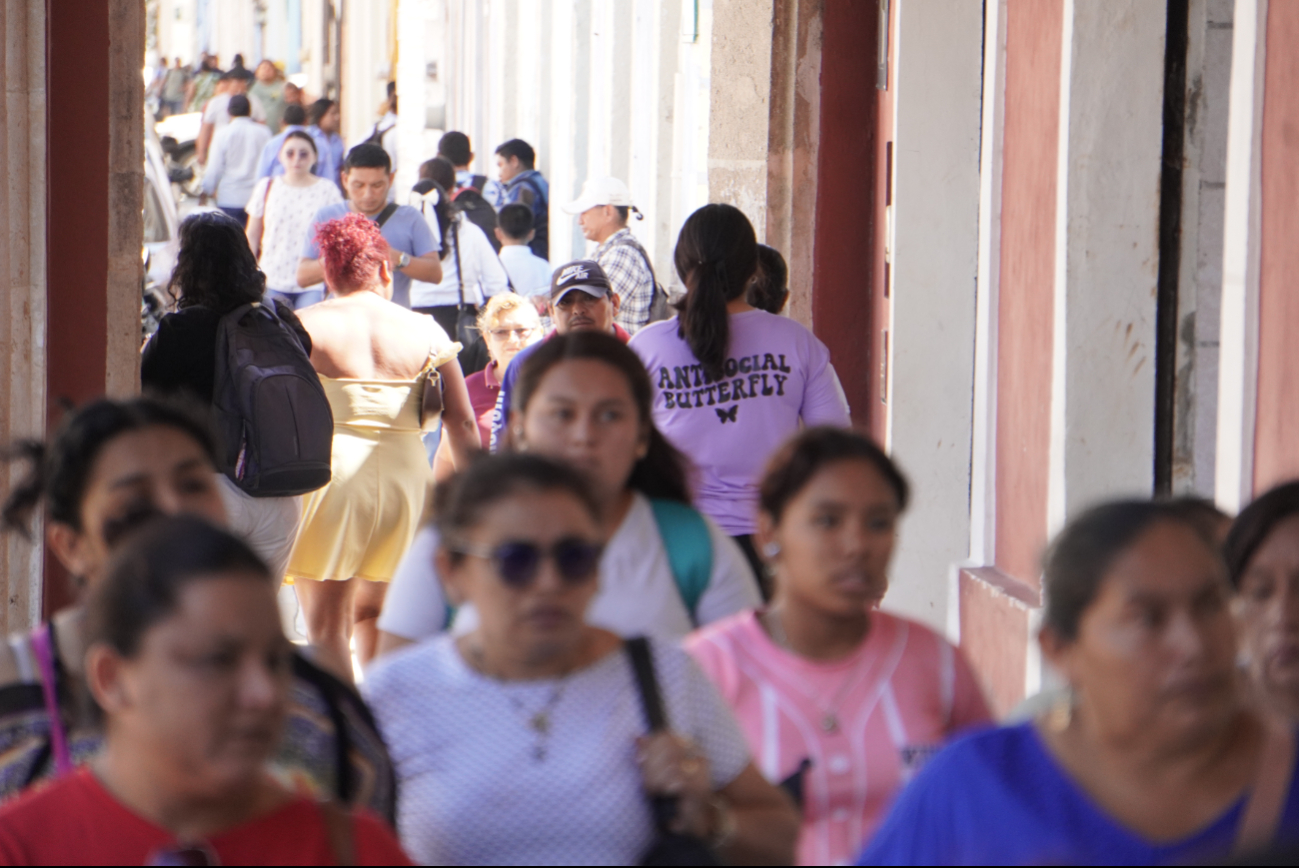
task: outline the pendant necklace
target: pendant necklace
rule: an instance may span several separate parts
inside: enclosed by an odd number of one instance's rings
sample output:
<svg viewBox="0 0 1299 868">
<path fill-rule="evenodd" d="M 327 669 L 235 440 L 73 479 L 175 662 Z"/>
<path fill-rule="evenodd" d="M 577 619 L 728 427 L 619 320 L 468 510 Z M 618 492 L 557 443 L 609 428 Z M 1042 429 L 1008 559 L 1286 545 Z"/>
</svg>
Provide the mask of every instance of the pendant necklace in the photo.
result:
<svg viewBox="0 0 1299 868">
<path fill-rule="evenodd" d="M 543 762 L 548 756 L 547 741 L 552 729 L 551 715 L 562 698 L 568 680 L 571 670 L 561 675 L 551 690 L 547 699 L 540 708 L 530 714 L 522 700 L 515 696 L 506 694 L 512 708 L 524 718 L 526 727 L 534 733 L 535 739 L 531 752 L 534 762 Z M 479 670 L 486 673 L 485 658 L 480 648 L 470 646 L 468 650 Z"/>
<path fill-rule="evenodd" d="M 816 697 L 806 691 L 802 692 L 815 703 L 821 712 L 820 729 L 827 734 L 833 734 L 839 730 L 839 706 L 849 688 L 853 685 L 859 667 L 854 667 L 845 677 L 832 699 L 828 708 L 822 707 Z M 800 656 L 791 646 L 781 621 L 774 611 L 769 610 L 762 615 L 769 634 L 776 644 L 793 654 Z"/>
<path fill-rule="evenodd" d="M 552 689 L 548 698 L 541 708 L 530 714 L 520 699 L 514 696 L 508 696 L 512 708 L 526 718 L 526 725 L 535 735 L 535 742 L 531 751 L 534 762 L 543 762 L 547 757 L 547 740 L 551 730 L 551 715 L 562 697 L 566 681 L 562 678 Z"/>
</svg>

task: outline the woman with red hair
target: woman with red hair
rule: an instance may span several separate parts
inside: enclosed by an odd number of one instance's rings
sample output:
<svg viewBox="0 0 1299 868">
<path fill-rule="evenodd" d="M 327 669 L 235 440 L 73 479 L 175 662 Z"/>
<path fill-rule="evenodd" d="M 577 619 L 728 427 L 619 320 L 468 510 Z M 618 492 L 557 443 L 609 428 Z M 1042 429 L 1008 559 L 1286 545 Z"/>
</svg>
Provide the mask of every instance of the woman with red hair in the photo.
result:
<svg viewBox="0 0 1299 868">
<path fill-rule="evenodd" d="M 311 361 L 328 395 L 335 421 L 331 483 L 306 497 L 302 525 L 289 561 L 288 580 L 295 582 L 311 642 L 347 663 L 354 632 L 358 657 L 364 665 L 373 655 L 377 638 L 376 624 L 388 583 L 420 524 L 433 474 L 420 435 L 424 388 L 436 371 L 442 385 L 444 433 L 456 467 L 464 467 L 471 452 L 480 448 L 476 424 L 457 356 L 460 349 L 429 316 L 412 312 L 392 302 L 392 273 L 386 244 L 376 223 L 358 213 L 321 224 L 317 236 L 329 298 L 299 313 L 312 341 Z"/>
</svg>

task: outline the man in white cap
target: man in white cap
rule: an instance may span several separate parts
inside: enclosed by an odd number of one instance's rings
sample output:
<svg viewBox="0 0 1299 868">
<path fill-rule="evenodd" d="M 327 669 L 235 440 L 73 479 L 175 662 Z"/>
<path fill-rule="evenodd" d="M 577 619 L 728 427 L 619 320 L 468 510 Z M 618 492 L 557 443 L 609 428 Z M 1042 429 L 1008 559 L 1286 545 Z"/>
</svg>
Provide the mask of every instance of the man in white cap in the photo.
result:
<svg viewBox="0 0 1299 868">
<path fill-rule="evenodd" d="M 628 228 L 628 219 L 633 212 L 639 220 L 644 217 L 633 204 L 628 188 L 621 180 L 611 177 L 596 177 L 587 180 L 578 199 L 562 208 L 565 212 L 578 215 L 579 224 L 585 237 L 599 245 L 592 258 L 600 265 L 620 300 L 620 309 L 616 318 L 617 323 L 632 334 L 649 323 L 657 283 L 648 254 Z"/>
</svg>

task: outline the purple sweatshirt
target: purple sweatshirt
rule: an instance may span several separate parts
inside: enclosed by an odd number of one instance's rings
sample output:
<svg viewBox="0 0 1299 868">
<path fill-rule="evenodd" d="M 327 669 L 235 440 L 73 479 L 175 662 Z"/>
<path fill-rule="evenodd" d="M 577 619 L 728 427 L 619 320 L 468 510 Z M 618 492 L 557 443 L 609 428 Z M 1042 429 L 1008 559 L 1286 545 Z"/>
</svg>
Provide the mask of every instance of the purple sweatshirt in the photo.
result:
<svg viewBox="0 0 1299 868">
<path fill-rule="evenodd" d="M 804 425 L 850 426 L 849 408 L 825 345 L 801 324 L 787 318 L 756 310 L 730 315 L 730 343 L 724 378 L 715 382 L 708 379 L 686 342 L 679 336 L 676 318 L 650 325 L 633 336 L 630 346 L 644 361 L 655 388 L 654 425 L 695 464 L 695 505 L 734 537 L 755 532 L 760 475 L 767 460 L 778 447 Z"/>
</svg>

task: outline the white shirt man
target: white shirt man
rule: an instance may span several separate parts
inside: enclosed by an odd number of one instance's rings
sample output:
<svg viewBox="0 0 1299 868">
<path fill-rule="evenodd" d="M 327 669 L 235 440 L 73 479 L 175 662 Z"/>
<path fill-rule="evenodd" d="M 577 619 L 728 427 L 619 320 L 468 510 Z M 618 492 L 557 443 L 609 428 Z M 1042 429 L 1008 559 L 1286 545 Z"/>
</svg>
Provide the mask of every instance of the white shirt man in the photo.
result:
<svg viewBox="0 0 1299 868">
<path fill-rule="evenodd" d="M 245 209 L 257 180 L 257 166 L 262 150 L 272 135 L 265 125 L 256 123 L 245 114 L 235 116 L 231 123 L 215 135 L 203 182 L 203 190 L 208 195 L 214 195 L 216 205 L 223 209 Z"/>
<path fill-rule="evenodd" d="M 443 280 L 436 284 L 412 281 L 410 289 L 411 308 L 433 308 L 459 305 L 461 297 L 461 269 L 463 269 L 463 301 L 470 305 L 481 305 L 492 296 L 508 289 L 508 281 L 506 272 L 486 236 L 480 228 L 464 218 L 464 214 L 457 214 L 443 239 L 443 248 L 449 251 L 442 260 Z"/>
</svg>

